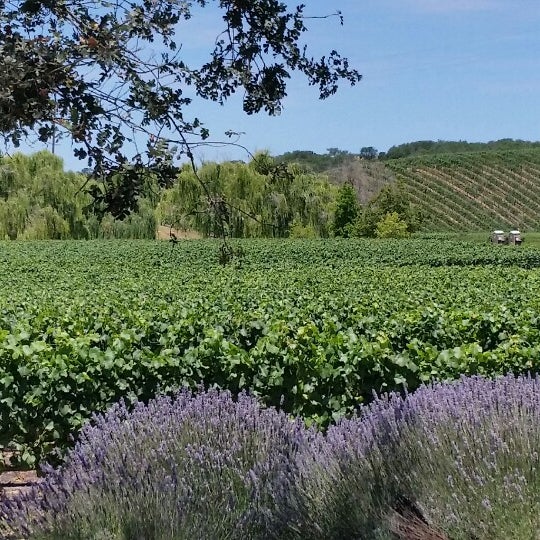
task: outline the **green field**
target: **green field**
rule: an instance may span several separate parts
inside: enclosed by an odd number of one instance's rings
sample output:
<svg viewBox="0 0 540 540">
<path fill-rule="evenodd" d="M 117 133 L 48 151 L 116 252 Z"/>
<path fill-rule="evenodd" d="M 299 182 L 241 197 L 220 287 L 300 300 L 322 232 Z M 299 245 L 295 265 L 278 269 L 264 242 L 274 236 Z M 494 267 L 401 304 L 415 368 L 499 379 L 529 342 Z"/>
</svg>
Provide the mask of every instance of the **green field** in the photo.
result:
<svg viewBox="0 0 540 540">
<path fill-rule="evenodd" d="M 0 243 L 0 443 L 17 453 L 27 465 L 69 444 L 69 438 L 91 414 L 124 397 L 129 402 L 182 386 L 217 385 L 235 390 L 248 389 L 265 401 L 323 426 L 370 400 L 374 392 L 412 388 L 432 378 L 446 379 L 472 373 L 526 372 L 537 369 L 540 346 L 540 250 L 531 247 L 515 248 L 440 239 L 416 239 L 405 241 L 331 240 L 297 241 L 248 240 L 239 242 L 246 256 L 235 264 L 224 268 L 217 263 L 217 241 L 187 241 L 176 246 L 156 241 L 22 242 Z"/>
</svg>

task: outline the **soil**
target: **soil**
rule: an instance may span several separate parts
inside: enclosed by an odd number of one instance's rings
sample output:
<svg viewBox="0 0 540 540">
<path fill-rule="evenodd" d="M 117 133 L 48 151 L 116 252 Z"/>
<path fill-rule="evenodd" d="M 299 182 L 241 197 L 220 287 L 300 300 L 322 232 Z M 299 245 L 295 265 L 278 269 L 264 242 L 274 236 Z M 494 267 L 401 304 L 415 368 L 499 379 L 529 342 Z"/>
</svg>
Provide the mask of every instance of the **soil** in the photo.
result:
<svg viewBox="0 0 540 540">
<path fill-rule="evenodd" d="M 4 498 L 11 498 L 19 494 L 30 490 L 34 485 L 40 481 L 36 471 L 32 470 L 30 471 L 9 471 L 0 473 L 0 501 Z"/>
<path fill-rule="evenodd" d="M 198 239 L 202 238 L 202 235 L 196 231 L 192 230 L 181 230 L 170 227 L 166 225 L 161 225 L 158 229 L 156 236 L 157 239 L 162 240 L 171 240 L 171 232 L 175 235 L 178 240 L 187 240 Z"/>
</svg>

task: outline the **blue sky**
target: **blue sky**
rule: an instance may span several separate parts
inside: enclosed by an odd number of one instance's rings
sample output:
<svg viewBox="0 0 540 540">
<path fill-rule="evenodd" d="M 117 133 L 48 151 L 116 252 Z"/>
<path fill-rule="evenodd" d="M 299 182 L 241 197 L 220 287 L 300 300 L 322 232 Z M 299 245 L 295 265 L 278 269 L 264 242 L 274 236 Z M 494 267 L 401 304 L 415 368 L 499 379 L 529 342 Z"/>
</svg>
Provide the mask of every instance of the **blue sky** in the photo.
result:
<svg viewBox="0 0 540 540">
<path fill-rule="evenodd" d="M 245 133 L 239 141 L 251 151 L 267 148 L 273 155 L 297 149 L 325 152 L 328 147 L 336 147 L 357 153 L 362 146 L 374 146 L 381 152 L 396 144 L 426 139 L 486 141 L 509 137 L 540 141 L 540 0 L 339 0 L 333 1 L 307 0 L 306 15 L 322 15 L 340 9 L 345 19 L 343 27 L 337 19 L 310 20 L 306 39 L 313 55 L 320 56 L 335 48 L 363 74 L 363 80 L 353 88 L 343 84 L 337 94 L 325 101 L 318 101 L 316 89 L 308 87 L 301 77 L 292 77 L 282 115 L 268 118 L 264 113 L 249 117 L 242 112 L 240 97 L 231 99 L 224 107 L 208 102 L 196 103 L 193 110 L 211 131 L 213 140 L 225 140 L 223 133 L 229 129 Z M 190 22 L 183 29 L 183 50 L 187 62 L 205 59 L 221 26 L 214 6 L 197 10 Z M 226 146 L 218 148 L 205 148 L 198 152 L 199 160 L 248 159 L 243 151 Z M 76 160 L 69 156 L 69 148 L 61 149 L 68 166 L 78 168 Z"/>
</svg>

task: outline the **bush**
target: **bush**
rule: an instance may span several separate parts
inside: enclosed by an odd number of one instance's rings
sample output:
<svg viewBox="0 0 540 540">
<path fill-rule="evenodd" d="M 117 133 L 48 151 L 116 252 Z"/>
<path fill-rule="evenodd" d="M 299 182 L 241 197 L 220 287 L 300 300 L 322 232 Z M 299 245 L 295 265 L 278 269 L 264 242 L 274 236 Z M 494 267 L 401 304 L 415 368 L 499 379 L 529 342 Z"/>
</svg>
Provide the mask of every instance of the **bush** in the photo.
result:
<svg viewBox="0 0 540 540">
<path fill-rule="evenodd" d="M 290 229 L 289 236 L 290 238 L 301 239 L 312 239 L 317 237 L 317 233 L 312 225 L 303 225 L 300 221 L 295 219 L 292 224 Z"/>
<path fill-rule="evenodd" d="M 423 217 L 411 202 L 403 186 L 399 183 L 393 183 L 385 186 L 376 197 L 369 202 L 355 222 L 351 232 L 351 236 L 370 237 L 401 237 L 406 236 L 405 232 L 412 233 L 418 230 L 422 222 Z M 390 222 L 379 231 L 379 226 L 390 218 Z M 390 234 L 390 236 L 380 236 L 380 234 Z"/>
<path fill-rule="evenodd" d="M 50 471 L 44 484 L 29 494 L 0 507 L 0 516 L 16 537 L 48 539 L 168 540 L 202 538 L 269 538 L 279 535 L 278 507 L 283 504 L 292 476 L 295 453 L 308 439 L 308 432 L 299 421 L 292 421 L 283 413 L 259 407 L 255 399 L 242 393 L 235 402 L 229 393 L 213 390 L 194 396 L 185 390 L 173 398 L 159 397 L 145 405 L 139 402 L 131 413 L 123 404 L 115 406 L 83 429 L 78 443 L 68 456 L 64 467 Z"/>
<path fill-rule="evenodd" d="M 540 529 L 540 388 L 540 378 L 510 376 L 493 380 L 478 377 L 464 378 L 457 384 L 440 384 L 420 389 L 408 398 L 402 412 L 403 418 L 400 433 L 399 453 L 393 466 L 397 476 L 402 479 L 401 491 L 415 498 L 428 520 L 438 525 L 453 539 L 488 538 L 492 540 L 536 538 Z"/>
<path fill-rule="evenodd" d="M 402 538 L 502 539 L 515 538 L 535 538 L 540 528 L 540 466 L 538 449 L 540 445 L 540 379 L 510 376 L 493 380 L 480 377 L 462 378 L 458 383 L 443 383 L 423 387 L 405 398 L 396 395 L 376 401 L 356 418 L 342 421 L 329 429 L 326 439 L 317 450 L 318 468 L 306 467 L 294 490 L 299 519 L 298 530 L 307 527 L 310 532 L 305 538 L 316 539 L 363 538 Z M 431 536 L 420 536 L 421 530 L 430 532 Z"/>
<path fill-rule="evenodd" d="M 393 459 L 393 453 L 399 438 L 398 422 L 395 412 L 403 403 L 399 396 L 394 395 L 388 400 L 379 400 L 362 409 L 359 416 L 342 420 L 336 425 L 330 427 L 324 439 L 302 450 L 297 459 L 299 472 L 291 493 L 289 505 L 295 509 L 297 518 L 294 529 L 299 534 L 293 538 L 305 540 L 376 539 L 393 540 L 388 521 L 389 510 L 398 496 L 399 490 L 389 475 L 391 469 L 388 465 Z"/>
<path fill-rule="evenodd" d="M 409 236 L 408 225 L 405 221 L 401 220 L 399 214 L 396 212 L 392 212 L 386 214 L 377 224 L 375 234 L 376 238 L 405 238 Z"/>
</svg>

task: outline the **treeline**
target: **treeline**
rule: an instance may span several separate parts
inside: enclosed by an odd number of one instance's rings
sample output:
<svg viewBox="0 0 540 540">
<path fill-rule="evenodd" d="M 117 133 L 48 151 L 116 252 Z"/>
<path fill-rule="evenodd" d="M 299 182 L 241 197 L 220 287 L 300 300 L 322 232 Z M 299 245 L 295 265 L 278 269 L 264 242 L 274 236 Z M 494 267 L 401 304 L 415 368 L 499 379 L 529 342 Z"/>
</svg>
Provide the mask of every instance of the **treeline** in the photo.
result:
<svg viewBox="0 0 540 540">
<path fill-rule="evenodd" d="M 303 168 L 307 171 L 319 173 L 338 167 L 355 159 L 357 154 L 335 148 L 329 148 L 326 154 L 321 154 L 308 150 L 297 150 L 285 153 L 274 157 L 275 161 L 279 163 L 291 164 L 295 164 Z"/>
<path fill-rule="evenodd" d="M 338 188 L 323 176 L 306 172 L 296 165 L 280 166 L 267 154 L 260 154 L 250 163 L 233 162 L 204 164 L 196 173 L 187 164 L 182 168 L 173 187 L 162 192 L 155 186 L 148 186 L 138 202 L 138 209 L 123 220 L 116 219 L 110 214 L 101 212 L 88 193 L 93 184 L 86 175 L 63 171 L 63 160 L 45 151 L 28 156 L 20 154 L 0 158 L 0 240 L 155 238 L 158 225 L 164 224 L 180 229 L 196 231 L 205 236 L 221 236 L 222 232 L 231 237 L 326 237 L 331 235 L 335 203 Z"/>
<path fill-rule="evenodd" d="M 457 153 L 489 151 L 502 151 L 533 148 L 540 148 L 540 141 L 534 142 L 521 140 L 507 139 L 501 139 L 496 141 L 492 141 L 485 143 L 461 141 L 434 141 L 430 140 L 411 142 L 391 147 L 386 153 L 379 153 L 379 159 L 396 159 L 418 155 L 427 155 Z"/>
<path fill-rule="evenodd" d="M 336 148 L 328 148 L 326 154 L 320 154 L 307 150 L 297 150 L 285 153 L 274 157 L 274 160 L 279 163 L 291 164 L 295 164 L 303 168 L 308 171 L 321 173 L 338 168 L 355 161 L 364 160 L 370 161 L 377 159 L 379 152 L 373 146 L 362 147 L 358 153 L 354 153 Z"/>
<path fill-rule="evenodd" d="M 45 151 L 28 156 L 20 154 L 0 158 L 0 240 L 155 238 L 159 225 L 166 225 L 175 229 L 196 232 L 205 237 L 255 238 L 259 237 L 304 238 L 339 236 L 402 236 L 417 229 L 417 220 L 404 191 L 390 185 L 379 194 L 380 187 L 362 206 L 359 202 L 358 190 L 354 190 L 349 183 L 341 187 L 326 175 L 309 171 L 300 164 L 280 162 L 265 153 L 258 154 L 251 162 L 206 163 L 195 172 L 188 164 L 181 167 L 174 185 L 161 191 L 156 184 L 147 186 L 139 200 L 137 209 L 124 219 L 115 219 L 111 214 L 102 212 L 88 192 L 100 185 L 83 174 L 63 171 L 63 160 Z M 386 232 L 376 228 L 388 219 Z M 351 204 L 343 210 L 343 197 Z"/>
<path fill-rule="evenodd" d="M 139 210 L 123 221 L 114 219 L 110 214 L 101 214 L 94 211 L 91 198 L 87 193 L 88 179 L 85 175 L 64 171 L 62 159 L 48 152 L 42 151 L 31 155 L 17 154 L 0 158 L 0 240 L 84 239 L 105 238 L 154 238 L 157 225 L 155 211 L 150 202 L 145 197 L 140 201 Z"/>
<path fill-rule="evenodd" d="M 280 167 L 268 154 L 260 153 L 250 163 L 232 162 L 204 164 L 196 174 L 188 164 L 183 167 L 174 186 L 164 192 L 157 210 L 161 222 L 166 223 L 180 229 L 189 229 L 197 231 L 205 236 L 220 236 L 223 232 L 232 237 L 326 237 L 330 235 L 337 192 L 337 188 L 323 176 L 308 172 L 295 165 Z"/>
<path fill-rule="evenodd" d="M 506 151 L 523 149 L 540 148 L 540 141 L 534 142 L 507 138 L 485 143 L 461 141 L 426 140 L 407 143 L 393 146 L 386 152 L 380 152 L 372 146 L 362 147 L 358 153 L 351 152 L 337 148 L 329 148 L 326 153 L 319 154 L 309 150 L 294 150 L 274 157 L 277 162 L 290 164 L 294 163 L 304 168 L 308 171 L 321 173 L 334 170 L 356 161 L 388 160 L 421 155 L 427 155 L 461 153 L 493 151 Z"/>
</svg>

